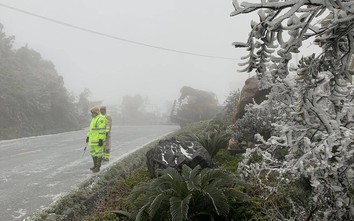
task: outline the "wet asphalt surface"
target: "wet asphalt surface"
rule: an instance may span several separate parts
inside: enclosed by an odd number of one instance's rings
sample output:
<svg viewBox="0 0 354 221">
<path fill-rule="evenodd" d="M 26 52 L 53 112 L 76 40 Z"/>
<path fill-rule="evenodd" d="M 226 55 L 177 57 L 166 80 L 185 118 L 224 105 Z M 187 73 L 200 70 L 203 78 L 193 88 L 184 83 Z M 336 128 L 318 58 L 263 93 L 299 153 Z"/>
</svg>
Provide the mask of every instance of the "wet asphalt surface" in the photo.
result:
<svg viewBox="0 0 354 221">
<path fill-rule="evenodd" d="M 89 169 L 92 165 L 92 160 L 87 149 L 83 155 L 87 129 L 83 130 L 51 135 L 0 141 L 0 221 L 22 220 L 39 210 L 47 207 L 61 196 L 76 188 L 81 183 L 91 177 L 92 173 Z M 109 163 L 103 165 L 102 169 L 108 167 L 116 161 L 132 152 L 170 132 L 177 130 L 180 127 L 172 125 L 157 125 L 155 126 L 114 126 L 112 130 L 111 148 L 111 159 Z"/>
</svg>

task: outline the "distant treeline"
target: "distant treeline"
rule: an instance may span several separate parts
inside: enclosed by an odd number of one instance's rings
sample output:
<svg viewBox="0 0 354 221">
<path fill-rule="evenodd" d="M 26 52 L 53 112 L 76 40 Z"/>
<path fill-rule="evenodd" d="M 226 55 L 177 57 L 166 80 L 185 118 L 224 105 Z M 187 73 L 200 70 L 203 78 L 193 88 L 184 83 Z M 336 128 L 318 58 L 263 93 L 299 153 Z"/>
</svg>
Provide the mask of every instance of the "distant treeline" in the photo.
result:
<svg viewBox="0 0 354 221">
<path fill-rule="evenodd" d="M 16 49 L 13 46 L 14 36 L 7 36 L 3 31 L 3 27 L 0 23 L 0 120 L 1 124 L 0 133 L 0 139 L 7 139 L 20 137 L 54 133 L 79 129 L 87 120 L 87 109 L 88 101 L 84 94 L 80 95 L 80 98 L 78 102 L 70 95 L 64 85 L 63 78 L 56 72 L 55 67 L 51 62 L 43 59 L 39 53 L 27 47 L 27 46 Z"/>
</svg>

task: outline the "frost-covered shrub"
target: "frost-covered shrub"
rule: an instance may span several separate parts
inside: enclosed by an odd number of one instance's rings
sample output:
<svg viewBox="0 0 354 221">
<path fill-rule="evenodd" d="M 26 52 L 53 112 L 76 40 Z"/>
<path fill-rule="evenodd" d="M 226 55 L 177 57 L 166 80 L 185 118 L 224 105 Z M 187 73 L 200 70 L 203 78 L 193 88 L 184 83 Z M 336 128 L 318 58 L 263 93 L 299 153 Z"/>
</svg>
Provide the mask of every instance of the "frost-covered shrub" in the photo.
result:
<svg viewBox="0 0 354 221">
<path fill-rule="evenodd" d="M 288 87 L 286 81 L 295 81 L 295 78 L 286 78 L 283 84 L 275 84 L 270 95 L 274 108 L 278 109 L 279 114 L 276 123 L 273 124 L 274 128 L 273 135 L 267 140 L 260 136 L 256 137 L 263 142 L 262 148 L 258 147 L 246 153 L 244 162 L 239 165 L 239 171 L 246 177 L 260 177 L 257 181 L 265 190 L 265 196 L 271 196 L 277 191 L 279 186 L 298 179 L 303 176 L 308 178 L 313 188 L 311 199 L 306 207 L 294 204 L 293 209 L 298 211 L 297 215 L 304 216 L 304 211 L 314 211 L 316 220 L 340 220 L 344 217 L 351 218 L 352 196 L 349 191 L 353 186 L 353 167 L 354 139 L 353 127 L 344 127 L 350 124 L 347 120 L 353 118 L 354 103 L 352 99 L 354 92 L 353 87 L 348 84 L 346 88 L 351 99 L 346 101 L 340 112 L 335 113 L 335 108 L 330 98 L 330 84 L 333 77 L 327 73 L 319 73 L 320 82 L 317 86 L 307 93 L 308 97 L 304 103 L 302 94 L 303 82 L 296 80 L 297 84 L 292 88 Z M 253 151 L 262 155 L 263 161 L 250 164 L 249 161 Z M 278 180 L 274 183 L 267 182 L 272 173 L 277 173 Z M 283 159 L 279 159 L 275 153 L 284 150 L 286 154 Z M 279 91 L 288 91 L 289 98 L 285 100 Z M 295 217 L 282 217 L 282 219 L 290 219 Z"/>
<path fill-rule="evenodd" d="M 285 78 L 282 84 L 274 84 L 270 97 L 273 108 L 278 112 L 276 122 L 272 124 L 273 128 L 273 134 L 268 140 L 258 134 L 257 139 L 263 143 L 252 150 L 248 150 L 244 156 L 245 160 L 239 166 L 239 171 L 246 179 L 250 178 L 264 189 L 264 197 L 272 196 L 285 184 L 296 181 L 302 177 L 308 178 L 313 189 L 311 197 L 307 205 L 300 205 L 295 202 L 289 201 L 294 211 L 290 217 L 283 216 L 278 220 L 291 220 L 295 218 L 302 218 L 314 213 L 315 220 L 344 220 L 351 220 L 352 216 L 351 212 L 353 205 L 350 191 L 353 187 L 354 178 L 353 173 L 354 133 L 351 123 L 353 118 L 354 103 L 353 99 L 354 91 L 352 85 L 346 84 L 347 97 L 342 97 L 344 104 L 338 112 L 332 100 L 330 87 L 333 77 L 327 72 L 320 72 L 318 76 L 318 84 L 306 93 L 306 98 L 304 103 L 303 81 L 290 77 Z M 254 152 L 262 156 L 262 161 L 251 161 L 254 157 Z M 285 155 L 282 159 L 275 155 L 283 150 Z M 276 182 L 268 182 L 275 173 L 277 177 Z M 287 91 L 287 96 L 281 93 Z M 295 81 L 296 84 L 290 87 Z"/>
<path fill-rule="evenodd" d="M 354 89 L 352 83 L 352 68 L 354 48 L 354 2 L 342 0 L 335 1 L 303 0 L 276 1 L 272 0 L 263 0 L 262 4 L 254 3 L 244 3 L 240 5 L 234 0 L 235 11 L 232 15 L 257 11 L 261 22 L 251 22 L 252 29 L 247 44 L 235 42 L 235 47 L 247 47 L 249 53 L 245 71 L 256 71 L 264 86 L 272 88 L 268 103 L 277 113 L 276 121 L 272 125 L 274 129 L 269 140 L 259 135 L 256 139 L 263 143 L 248 151 L 244 154 L 245 159 L 238 167 L 240 173 L 247 179 L 252 179 L 257 185 L 263 189 L 262 195 L 267 199 L 279 193 L 282 187 L 291 184 L 302 177 L 308 179 L 312 188 L 310 198 L 306 204 L 302 204 L 289 197 L 288 202 L 290 206 L 285 214 L 280 210 L 273 216 L 273 220 L 354 220 L 353 190 L 354 178 Z M 288 67 L 293 55 L 299 52 L 304 40 L 314 36 L 314 43 L 320 46 L 323 50 L 318 56 L 314 55 L 300 59 L 293 75 Z M 249 157 L 254 156 L 253 151 L 261 155 L 263 160 L 249 164 Z M 286 154 L 281 158 L 273 156 L 280 150 Z"/>
<path fill-rule="evenodd" d="M 272 129 L 272 125 L 271 124 L 274 119 L 272 115 L 270 107 L 264 108 L 261 106 L 256 105 L 252 105 L 247 108 L 245 115 L 234 124 L 233 130 L 235 131 L 234 138 L 236 140 L 239 142 L 245 141 L 254 143 L 256 142 L 255 135 L 260 133 L 263 137 L 268 138 L 270 137 Z"/>
</svg>

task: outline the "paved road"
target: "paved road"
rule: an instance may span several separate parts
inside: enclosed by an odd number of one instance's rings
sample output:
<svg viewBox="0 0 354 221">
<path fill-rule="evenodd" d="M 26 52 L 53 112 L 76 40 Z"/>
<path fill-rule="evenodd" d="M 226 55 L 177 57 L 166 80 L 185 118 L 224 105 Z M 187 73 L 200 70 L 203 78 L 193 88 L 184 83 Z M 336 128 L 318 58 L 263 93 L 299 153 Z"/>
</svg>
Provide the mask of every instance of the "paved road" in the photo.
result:
<svg viewBox="0 0 354 221">
<path fill-rule="evenodd" d="M 86 129 L 83 130 L 59 134 L 17 139 L 4 141 L 0 141 L 0 221 L 22 220 L 38 210 L 46 207 L 61 196 L 77 186 L 92 175 L 88 168 L 92 165 L 92 161 L 87 150 L 84 156 L 82 156 L 86 135 Z M 178 126 L 167 126 L 114 126 L 112 130 L 112 146 L 110 163 L 103 166 L 105 168 L 120 158 L 150 142 L 168 133 L 178 129 Z"/>
</svg>

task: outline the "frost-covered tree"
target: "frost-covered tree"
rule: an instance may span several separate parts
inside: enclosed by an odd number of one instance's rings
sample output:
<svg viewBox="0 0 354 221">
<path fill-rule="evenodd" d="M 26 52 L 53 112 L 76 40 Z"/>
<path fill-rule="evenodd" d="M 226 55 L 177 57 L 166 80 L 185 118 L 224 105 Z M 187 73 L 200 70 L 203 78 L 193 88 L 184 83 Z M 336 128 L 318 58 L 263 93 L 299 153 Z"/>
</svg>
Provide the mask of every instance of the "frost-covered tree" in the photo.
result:
<svg viewBox="0 0 354 221">
<path fill-rule="evenodd" d="M 294 211 L 292 217 L 280 214 L 274 219 L 283 220 L 299 220 L 303 219 L 322 220 L 354 220 L 353 192 L 354 174 L 354 93 L 352 82 L 353 70 L 350 69 L 354 47 L 354 0 L 290 0 L 286 1 L 270 0 L 263 0 L 258 3 L 252 3 L 244 2 L 240 4 L 235 0 L 233 4 L 235 9 L 231 16 L 258 11 L 260 22 L 251 21 L 252 28 L 247 43 L 234 42 L 234 47 L 246 47 L 250 54 L 243 59 L 247 59 L 245 71 L 255 71 L 262 82 L 262 87 L 272 88 L 267 104 L 272 106 L 277 113 L 276 123 L 273 124 L 274 130 L 271 137 L 266 140 L 258 134 L 257 139 L 263 144 L 246 152 L 244 161 L 239 166 L 239 170 L 246 177 L 257 177 L 257 182 L 264 190 L 265 197 L 275 193 L 281 185 L 289 183 L 304 176 L 308 178 L 312 187 L 312 194 L 307 206 L 297 204 L 289 198 L 289 203 Z M 309 40 L 321 47 L 322 53 L 303 58 L 299 61 L 298 66 L 293 72 L 289 70 L 289 65 L 295 53 L 299 53 L 305 40 Z M 262 157 L 262 161 L 257 161 L 252 164 L 248 164 L 250 158 L 255 152 Z M 285 157 L 281 159 L 274 157 L 274 153 L 280 149 L 285 151 Z"/>
<path fill-rule="evenodd" d="M 225 113 L 227 116 L 233 117 L 235 115 L 237 106 L 239 102 L 241 96 L 241 92 L 239 88 L 238 90 L 233 91 L 229 94 L 224 103 L 224 107 Z"/>
</svg>

